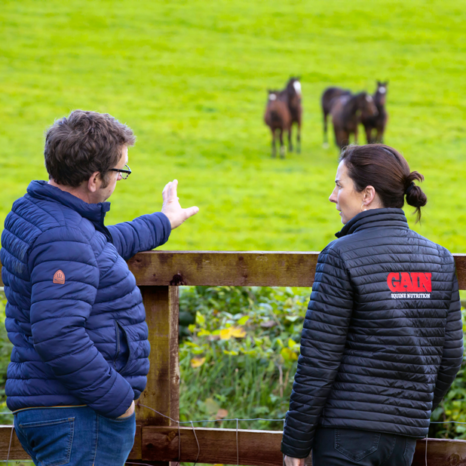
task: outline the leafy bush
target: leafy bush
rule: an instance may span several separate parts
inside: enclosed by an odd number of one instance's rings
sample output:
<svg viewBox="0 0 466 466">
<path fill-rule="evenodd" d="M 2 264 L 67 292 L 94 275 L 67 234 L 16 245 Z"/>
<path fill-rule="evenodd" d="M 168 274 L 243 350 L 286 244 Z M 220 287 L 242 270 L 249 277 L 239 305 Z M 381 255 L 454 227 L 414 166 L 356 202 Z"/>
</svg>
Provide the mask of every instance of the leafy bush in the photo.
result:
<svg viewBox="0 0 466 466">
<path fill-rule="evenodd" d="M 192 312 L 196 317 L 196 323 L 189 326 L 189 336 L 182 340 L 180 347 L 181 384 L 180 391 L 180 406 L 181 420 L 235 418 L 255 418 L 282 419 L 286 413 L 298 356 L 300 337 L 309 291 L 301 289 L 296 293 L 292 289 L 223 287 L 212 288 L 195 287 L 183 289 L 180 298 L 180 312 Z M 255 421 L 241 423 L 241 428 L 254 428 L 280 430 L 283 422 Z M 216 427 L 232 427 L 236 422 L 216 422 Z"/>
<path fill-rule="evenodd" d="M 5 387 L 7 368 L 10 360 L 10 356 L 12 348 L 12 345 L 8 338 L 4 323 L 5 319 L 5 311 L 6 299 L 1 287 L 0 289 L 0 424 L 12 424 L 13 418 L 12 414 L 1 414 L 9 411 L 6 405 Z"/>
<path fill-rule="evenodd" d="M 429 432 L 429 436 L 439 438 L 453 438 L 466 439 L 466 359 L 464 359 L 462 367 L 457 376 L 450 389 L 438 408 L 433 411 L 431 419 L 434 422 L 442 422 L 442 424 L 431 424 Z M 463 308 L 463 331 L 466 337 L 466 312 Z"/>
<path fill-rule="evenodd" d="M 299 289 L 220 287 L 216 288 L 192 287 L 182 289 L 180 300 L 180 312 L 191 313 L 193 324 L 186 327 L 180 346 L 181 385 L 180 390 L 180 408 L 181 420 L 228 418 L 252 418 L 261 417 L 279 419 L 284 417 L 287 411 L 299 348 L 301 330 L 310 290 Z M 431 424 L 429 436 L 445 438 L 466 438 L 466 424 L 456 424 L 451 421 L 466 422 L 466 362 L 441 405 L 433 412 L 432 420 L 442 424 Z M 283 426 L 277 422 L 257 421 L 242 423 L 240 427 L 279 430 Z M 215 427 L 234 427 L 234 422 L 216 422 Z M 466 334 L 466 311 L 463 312 L 464 330 Z"/>
<path fill-rule="evenodd" d="M 232 287 L 190 287 L 181 289 L 180 304 L 180 314 L 184 329 L 181 333 L 180 352 L 181 385 L 180 390 L 180 412 L 182 421 L 207 419 L 216 421 L 205 425 L 219 427 L 235 427 L 235 421 L 219 422 L 225 418 L 254 418 L 281 419 L 286 415 L 298 355 L 301 331 L 310 291 L 306 289 L 252 287 L 248 288 Z M 432 420 L 442 424 L 431 424 L 429 437 L 456 438 L 466 438 L 466 424 L 456 424 L 451 421 L 466 423 L 466 362 L 462 368 L 442 403 L 432 414 Z M 12 346 L 8 339 L 4 324 L 6 299 L 0 287 L 0 412 L 7 412 L 5 394 L 6 373 Z M 240 428 L 280 430 L 283 423 L 264 420 L 240 423 Z M 12 424 L 12 414 L 0 414 L 0 424 Z M 463 327 L 466 335 L 466 311 L 463 310 Z"/>
</svg>

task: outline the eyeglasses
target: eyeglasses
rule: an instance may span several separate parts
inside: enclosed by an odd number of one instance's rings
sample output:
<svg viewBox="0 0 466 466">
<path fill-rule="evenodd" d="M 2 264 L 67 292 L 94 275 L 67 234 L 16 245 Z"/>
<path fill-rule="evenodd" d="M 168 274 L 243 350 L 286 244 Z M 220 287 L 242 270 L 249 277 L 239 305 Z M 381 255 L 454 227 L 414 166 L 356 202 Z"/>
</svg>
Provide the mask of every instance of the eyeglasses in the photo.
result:
<svg viewBox="0 0 466 466">
<path fill-rule="evenodd" d="M 124 165 L 125 169 L 119 169 L 113 168 L 108 170 L 118 172 L 121 177 L 121 179 L 126 180 L 132 172 L 129 166 L 128 165 Z"/>
</svg>

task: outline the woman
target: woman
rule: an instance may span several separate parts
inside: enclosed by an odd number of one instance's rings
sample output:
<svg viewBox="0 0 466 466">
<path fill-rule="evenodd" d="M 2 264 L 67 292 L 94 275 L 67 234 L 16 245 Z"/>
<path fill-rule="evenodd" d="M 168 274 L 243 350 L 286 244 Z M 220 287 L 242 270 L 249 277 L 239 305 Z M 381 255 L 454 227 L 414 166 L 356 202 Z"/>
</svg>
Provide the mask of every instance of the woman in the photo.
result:
<svg viewBox="0 0 466 466">
<path fill-rule="evenodd" d="M 407 162 L 396 150 L 384 145 L 349 146 L 342 154 L 335 181 L 336 185 L 329 200 L 335 204 L 345 226 L 319 256 L 314 283 L 302 334 L 300 355 L 284 431 L 282 448 L 287 466 L 302 466 L 312 448 L 314 466 L 373 465 L 396 466 L 411 465 L 417 439 L 427 436 L 431 411 L 438 405 L 453 381 L 461 363 L 463 350 L 460 304 L 454 261 L 449 252 L 409 229 L 403 209 L 405 196 L 408 204 L 415 207 L 418 219 L 428 198 L 414 182 L 425 178 L 417 172 L 411 172 Z"/>
</svg>

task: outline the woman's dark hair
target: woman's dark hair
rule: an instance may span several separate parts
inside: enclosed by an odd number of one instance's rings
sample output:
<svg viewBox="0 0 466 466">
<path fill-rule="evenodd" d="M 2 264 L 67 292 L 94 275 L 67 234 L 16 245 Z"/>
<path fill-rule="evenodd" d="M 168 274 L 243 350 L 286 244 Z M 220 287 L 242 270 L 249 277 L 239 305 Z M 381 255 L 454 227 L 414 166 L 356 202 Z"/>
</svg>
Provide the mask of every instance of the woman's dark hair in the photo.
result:
<svg viewBox="0 0 466 466">
<path fill-rule="evenodd" d="M 123 147 L 134 145 L 135 137 L 131 129 L 108 114 L 103 114 L 89 111 L 75 110 L 67 117 L 62 118 L 54 123 L 47 131 L 44 152 L 45 164 L 50 178 L 60 184 L 72 187 L 77 187 L 84 181 L 88 180 L 94 172 L 101 172 L 104 188 L 108 183 L 109 169 L 114 168 L 121 158 Z"/>
<path fill-rule="evenodd" d="M 362 192 L 367 186 L 373 186 L 385 207 L 403 208 L 405 194 L 407 203 L 416 208 L 417 222 L 421 217 L 421 208 L 427 204 L 427 197 L 420 187 L 414 184 L 415 180 L 424 181 L 424 176 L 416 171 L 411 172 L 408 163 L 400 153 L 391 147 L 381 144 L 371 144 L 359 146 L 348 146 L 341 154 L 340 161 L 344 161 L 350 177 L 353 181 L 358 192 Z"/>
</svg>

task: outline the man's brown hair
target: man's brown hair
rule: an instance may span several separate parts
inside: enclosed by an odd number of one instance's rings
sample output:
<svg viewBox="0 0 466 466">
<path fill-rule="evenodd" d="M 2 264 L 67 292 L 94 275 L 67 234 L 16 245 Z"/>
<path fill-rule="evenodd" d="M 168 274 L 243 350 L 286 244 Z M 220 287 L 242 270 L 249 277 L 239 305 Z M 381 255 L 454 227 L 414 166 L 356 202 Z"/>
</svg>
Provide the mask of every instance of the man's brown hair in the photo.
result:
<svg viewBox="0 0 466 466">
<path fill-rule="evenodd" d="M 84 181 L 89 180 L 93 172 L 100 172 L 105 187 L 108 182 L 109 169 L 114 168 L 121 159 L 123 146 L 132 146 L 135 142 L 135 137 L 131 129 L 108 114 L 102 114 L 90 111 L 74 110 L 68 117 L 64 117 L 54 123 L 47 131 L 44 151 L 45 163 L 49 177 L 59 184 L 72 187 L 77 187 Z"/>
</svg>

